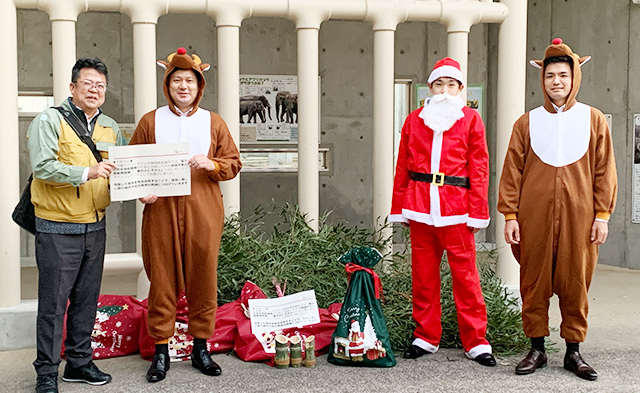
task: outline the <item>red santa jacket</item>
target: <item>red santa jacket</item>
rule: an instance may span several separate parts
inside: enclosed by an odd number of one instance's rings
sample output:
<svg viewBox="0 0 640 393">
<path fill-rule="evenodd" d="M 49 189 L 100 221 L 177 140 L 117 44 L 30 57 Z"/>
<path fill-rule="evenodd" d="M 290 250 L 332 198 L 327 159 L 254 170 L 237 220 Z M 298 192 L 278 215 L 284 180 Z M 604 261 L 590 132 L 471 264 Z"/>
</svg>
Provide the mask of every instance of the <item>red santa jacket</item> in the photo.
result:
<svg viewBox="0 0 640 393">
<path fill-rule="evenodd" d="M 407 118 L 403 127 L 396 168 L 391 214 L 389 218 L 389 222 L 406 222 L 412 220 L 440 227 L 465 223 L 469 226 L 477 228 L 485 228 L 489 225 L 488 192 L 489 171 L 488 166 L 488 152 L 484 126 L 481 118 L 475 110 L 463 107 L 464 117 L 457 121 L 449 130 L 438 134 L 427 127 L 419 116 L 422 109 L 415 110 Z M 448 185 L 438 186 L 433 184 L 410 180 L 409 171 L 423 173 L 442 173 L 446 175 L 468 177 L 470 181 L 470 188 Z"/>
</svg>

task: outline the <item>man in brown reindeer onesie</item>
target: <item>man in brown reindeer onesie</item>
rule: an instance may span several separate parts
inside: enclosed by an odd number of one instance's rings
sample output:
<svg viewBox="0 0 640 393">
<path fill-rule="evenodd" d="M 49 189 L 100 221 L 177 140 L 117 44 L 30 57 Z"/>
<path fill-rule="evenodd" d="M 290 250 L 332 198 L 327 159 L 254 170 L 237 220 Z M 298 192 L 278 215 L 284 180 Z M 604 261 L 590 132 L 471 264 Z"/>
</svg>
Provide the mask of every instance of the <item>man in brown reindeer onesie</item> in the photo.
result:
<svg viewBox="0 0 640 393">
<path fill-rule="evenodd" d="M 169 105 L 147 113 L 142 117 L 129 144 L 190 142 L 191 195 L 174 197 L 158 197 L 152 194 L 139 200 L 145 204 L 142 227 L 142 251 L 145 270 L 150 281 L 148 323 L 150 336 L 156 341 L 156 352 L 147 376 L 148 382 L 157 382 L 164 379 L 169 368 L 168 340 L 174 335 L 176 306 L 179 294 L 184 288 L 189 304 L 189 332 L 194 338 L 192 365 L 207 375 L 221 375 L 221 368 L 210 358 L 205 341 L 213 335 L 217 305 L 217 261 L 224 219 L 223 201 L 218 182 L 234 178 L 241 168 L 238 150 L 222 118 L 216 114 L 198 107 L 206 83 L 202 72 L 210 67 L 195 55 L 187 56 L 184 47 L 168 57 L 168 62 L 161 61 L 157 63 L 166 69 L 162 86 Z"/>
<path fill-rule="evenodd" d="M 544 60 L 531 62 L 541 70 L 544 105 L 525 114 L 515 123 L 500 182 L 498 208 L 506 220 L 504 235 L 520 264 L 520 289 L 522 297 L 522 315 L 524 332 L 531 340 L 532 348 L 524 360 L 517 365 L 515 374 L 529 374 L 547 365 L 543 338 L 549 335 L 548 318 L 549 300 L 555 292 L 558 296 L 562 319 L 560 334 L 565 340 L 567 349 L 564 359 L 564 368 L 587 380 L 597 380 L 597 372 L 586 363 L 579 352 L 579 343 L 584 341 L 587 333 L 588 291 L 598 256 L 598 246 L 605 242 L 608 232 L 608 220 L 615 207 L 617 188 L 617 178 L 611 134 L 604 115 L 597 109 L 576 101 L 581 79 L 581 67 L 590 57 L 581 58 L 559 39 L 555 39 L 546 50 Z"/>
</svg>

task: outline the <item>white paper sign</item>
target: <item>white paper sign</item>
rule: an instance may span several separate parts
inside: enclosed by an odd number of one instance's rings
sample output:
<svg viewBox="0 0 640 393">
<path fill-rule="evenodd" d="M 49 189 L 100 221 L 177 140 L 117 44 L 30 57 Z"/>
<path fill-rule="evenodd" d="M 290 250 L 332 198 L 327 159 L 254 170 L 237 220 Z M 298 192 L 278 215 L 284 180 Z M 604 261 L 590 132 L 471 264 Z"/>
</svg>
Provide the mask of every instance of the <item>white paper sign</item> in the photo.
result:
<svg viewBox="0 0 640 393">
<path fill-rule="evenodd" d="M 265 299 L 249 299 L 248 301 L 251 320 L 251 328 L 254 335 L 288 328 L 297 327 L 319 323 L 320 319 L 319 313 L 314 290 L 310 290 L 277 298 Z"/>
<path fill-rule="evenodd" d="M 160 196 L 177 196 L 190 195 L 191 191 L 190 180 L 190 168 L 188 164 L 189 154 L 189 143 L 176 143 L 174 144 L 153 144 L 122 146 L 114 146 L 109 148 L 109 159 L 117 165 L 110 177 L 111 201 L 117 201 L 132 200 L 152 194 Z"/>
</svg>

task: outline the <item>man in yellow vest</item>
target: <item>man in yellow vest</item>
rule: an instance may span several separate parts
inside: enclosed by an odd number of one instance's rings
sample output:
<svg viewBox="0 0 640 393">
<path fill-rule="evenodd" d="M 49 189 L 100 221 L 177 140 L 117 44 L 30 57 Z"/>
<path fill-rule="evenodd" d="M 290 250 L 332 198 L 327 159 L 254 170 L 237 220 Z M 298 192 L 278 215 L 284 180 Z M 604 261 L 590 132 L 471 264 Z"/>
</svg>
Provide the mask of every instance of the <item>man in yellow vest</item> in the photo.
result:
<svg viewBox="0 0 640 393">
<path fill-rule="evenodd" d="M 36 259 L 39 275 L 37 326 L 37 359 L 33 362 L 37 375 L 36 393 L 58 393 L 57 382 L 65 314 L 67 315 L 67 335 L 65 341 L 66 365 L 62 379 L 68 382 L 83 382 L 93 385 L 107 384 L 112 376 L 100 371 L 92 361 L 91 335 L 95 318 L 103 268 L 106 236 L 105 209 L 110 204 L 108 178 L 115 165 L 107 161 L 109 147 L 123 142 L 117 122 L 102 113 L 100 106 L 104 103 L 109 71 L 100 59 L 80 58 L 72 68 L 71 96 L 61 104 L 61 110 L 49 108 L 40 113 L 28 128 L 28 144 L 33 175 L 31 189 L 36 218 Z M 76 131 L 69 123 L 77 123 Z"/>
</svg>

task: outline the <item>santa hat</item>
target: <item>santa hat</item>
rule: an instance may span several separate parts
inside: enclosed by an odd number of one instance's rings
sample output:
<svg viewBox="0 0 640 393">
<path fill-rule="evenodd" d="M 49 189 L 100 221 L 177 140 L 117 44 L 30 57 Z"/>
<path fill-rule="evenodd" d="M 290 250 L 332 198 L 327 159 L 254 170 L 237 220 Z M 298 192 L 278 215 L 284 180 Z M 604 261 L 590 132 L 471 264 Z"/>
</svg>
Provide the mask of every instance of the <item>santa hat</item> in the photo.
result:
<svg viewBox="0 0 640 393">
<path fill-rule="evenodd" d="M 446 77 L 456 79 L 460 84 L 464 85 L 464 81 L 460 65 L 458 62 L 448 57 L 445 57 L 435 63 L 434 67 L 428 79 L 428 84 L 432 84 L 436 80 L 442 77 Z"/>
</svg>

